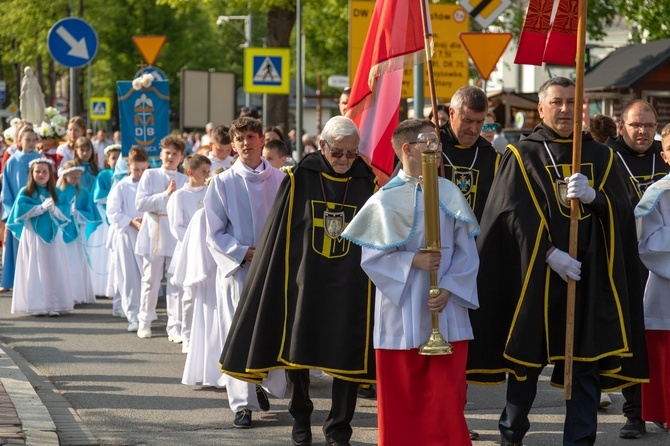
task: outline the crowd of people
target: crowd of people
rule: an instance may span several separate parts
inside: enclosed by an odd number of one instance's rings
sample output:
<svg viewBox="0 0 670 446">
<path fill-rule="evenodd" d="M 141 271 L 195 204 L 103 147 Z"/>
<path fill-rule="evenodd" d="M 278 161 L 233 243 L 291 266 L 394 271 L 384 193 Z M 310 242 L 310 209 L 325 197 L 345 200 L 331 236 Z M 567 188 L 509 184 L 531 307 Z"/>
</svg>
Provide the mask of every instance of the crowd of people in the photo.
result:
<svg viewBox="0 0 670 446">
<path fill-rule="evenodd" d="M 225 386 L 235 428 L 250 428 L 254 412 L 269 410 L 269 395 L 290 398 L 288 409 L 293 418 L 291 444 L 305 446 L 313 444 L 310 369 L 332 375 L 332 405 L 322 429 L 328 445 L 350 445 L 351 425 L 360 388 L 376 384 L 380 445 L 467 445 L 479 435 L 467 427 L 464 414 L 467 384 L 507 384 L 507 399 L 498 422 L 502 445 L 520 445 L 531 427 L 529 417 L 542 369 L 553 363 L 552 384 L 564 387 L 566 325 L 574 330 L 571 398 L 567 400 L 563 445 L 592 445 L 596 440 L 598 409 L 607 403 L 606 393 L 623 388 L 625 421 L 619 436 L 634 439 L 645 434 L 647 421 L 666 431 L 670 416 L 670 302 L 667 298 L 670 250 L 667 191 L 670 187 L 670 124 L 661 130 L 662 142 L 654 139 L 659 117 L 649 103 L 636 99 L 625 106 L 613 127 L 597 118 L 582 138 L 581 172 L 571 172 L 575 86 L 568 78 L 550 79 L 539 88 L 539 124 L 516 143 L 505 145 L 483 90 L 462 86 L 438 113 L 439 129 L 431 120 L 411 119 L 399 123 L 391 139 L 398 167 L 388 183 L 381 186 L 358 150 L 361 136 L 354 122 L 343 116 L 330 118 L 310 151 L 293 167 L 281 127 L 265 128 L 253 116 L 242 116 L 227 126 L 208 125 L 198 145 L 173 134 L 161 140 L 160 167 L 149 168 L 149 155 L 139 146 L 122 157 L 119 144 L 106 144 L 104 132 L 91 142 L 79 117 L 68 122 L 67 142 L 53 151 L 37 151 L 38 138 L 29 122 L 17 126 L 15 150 L 4 160 L 2 202 L 6 225 L 2 286 L 13 289 L 12 314 L 57 316 L 104 295 L 112 299 L 112 316 L 127 318 L 128 330 L 144 340 L 152 337 L 159 292 L 164 291 L 167 310 L 167 336 L 187 354 L 182 383 L 189 385 Z M 435 148 L 446 177 L 437 186 L 438 249 L 426 249 L 421 151 Z M 418 348 L 429 337 L 434 317 L 454 352 L 447 355 L 419 355 Z M 579 206 L 577 256 L 569 254 L 570 203 L 575 199 Z M 575 280 L 574 322 L 566 323 L 567 282 Z M 347 113 L 347 91 L 340 98 L 341 113 Z M 439 142 L 431 143 L 425 134 L 439 134 Z"/>
</svg>

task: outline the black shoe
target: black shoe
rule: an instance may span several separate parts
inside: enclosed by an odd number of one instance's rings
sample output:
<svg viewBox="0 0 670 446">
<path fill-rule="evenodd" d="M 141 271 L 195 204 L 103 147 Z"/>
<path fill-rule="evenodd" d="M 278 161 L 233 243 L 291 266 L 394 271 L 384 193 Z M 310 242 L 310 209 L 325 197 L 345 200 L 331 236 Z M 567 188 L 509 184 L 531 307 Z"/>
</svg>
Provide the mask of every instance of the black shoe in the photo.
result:
<svg viewBox="0 0 670 446">
<path fill-rule="evenodd" d="M 469 429 L 469 436 L 471 440 L 477 440 L 480 436 L 481 435 L 477 432 L 471 429 Z"/>
<path fill-rule="evenodd" d="M 243 409 L 235 414 L 235 418 L 232 425 L 236 428 L 250 428 L 252 423 L 252 412 L 247 409 Z"/>
<path fill-rule="evenodd" d="M 632 418 L 627 418 L 625 425 L 621 428 L 619 434 L 620 438 L 629 439 L 637 439 L 641 438 L 644 433 L 646 433 L 646 426 L 644 421 L 640 419 Z"/>
<path fill-rule="evenodd" d="M 329 446 L 351 446 L 349 441 L 341 440 L 331 440 L 333 441 L 328 441 L 325 443 Z"/>
<path fill-rule="evenodd" d="M 311 425 L 298 424 L 294 422 L 291 437 L 292 444 L 295 446 L 312 446 L 312 438 Z"/>
<path fill-rule="evenodd" d="M 264 412 L 265 412 L 269 411 L 270 407 L 268 396 L 265 390 L 260 385 L 256 385 L 256 394 L 260 410 Z"/>
<path fill-rule="evenodd" d="M 523 446 L 522 442 L 512 442 L 508 441 L 501 433 L 501 446 Z"/>
<path fill-rule="evenodd" d="M 375 399 L 377 395 L 376 394 L 376 390 L 374 385 L 370 385 L 366 387 L 360 386 L 359 385 L 358 392 L 358 396 L 362 398 L 371 399 Z"/>
</svg>

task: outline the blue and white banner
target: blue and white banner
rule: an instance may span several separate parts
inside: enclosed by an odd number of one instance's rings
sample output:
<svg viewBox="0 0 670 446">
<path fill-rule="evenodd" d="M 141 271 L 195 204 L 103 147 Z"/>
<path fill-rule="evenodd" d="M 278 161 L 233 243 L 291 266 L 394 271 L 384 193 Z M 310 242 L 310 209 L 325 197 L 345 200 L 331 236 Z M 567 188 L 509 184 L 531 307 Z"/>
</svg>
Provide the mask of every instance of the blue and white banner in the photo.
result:
<svg viewBox="0 0 670 446">
<path fill-rule="evenodd" d="M 122 153 L 125 157 L 129 152 L 132 146 L 138 145 L 143 147 L 147 152 L 149 156 L 158 156 L 160 152 L 160 140 L 169 134 L 169 81 L 153 81 L 148 88 L 134 89 L 132 81 L 117 81 L 117 86 L 122 142 Z"/>
</svg>

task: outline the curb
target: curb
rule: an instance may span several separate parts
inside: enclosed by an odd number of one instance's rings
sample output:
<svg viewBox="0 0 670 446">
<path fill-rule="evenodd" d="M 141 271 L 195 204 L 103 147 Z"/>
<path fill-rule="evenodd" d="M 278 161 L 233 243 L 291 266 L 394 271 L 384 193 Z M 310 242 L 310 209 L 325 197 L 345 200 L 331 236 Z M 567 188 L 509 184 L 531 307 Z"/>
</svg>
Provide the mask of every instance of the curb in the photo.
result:
<svg viewBox="0 0 670 446">
<path fill-rule="evenodd" d="M 10 348 L 5 343 L 0 343 L 0 380 L 16 411 L 25 439 L 25 445 L 46 446 L 56 446 L 60 444 L 56 431 L 56 427 L 46 407 L 27 378 L 7 352 Z"/>
</svg>

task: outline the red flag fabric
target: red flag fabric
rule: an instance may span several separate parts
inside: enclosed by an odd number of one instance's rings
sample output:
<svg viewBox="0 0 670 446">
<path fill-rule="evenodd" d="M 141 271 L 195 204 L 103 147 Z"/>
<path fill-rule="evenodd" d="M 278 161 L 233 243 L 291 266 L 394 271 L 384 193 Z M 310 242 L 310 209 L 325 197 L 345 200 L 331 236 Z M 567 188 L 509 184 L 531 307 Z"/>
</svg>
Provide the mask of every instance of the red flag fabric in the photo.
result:
<svg viewBox="0 0 670 446">
<path fill-rule="evenodd" d="M 349 99 L 347 115 L 357 124 L 361 134 L 361 142 L 359 148 L 362 154 L 368 158 L 373 168 L 387 176 L 391 175 L 394 165 L 394 153 L 391 143 L 391 136 L 398 123 L 399 107 L 401 95 L 403 68 L 425 62 L 425 49 L 421 13 L 421 0 L 377 0 Z M 428 29 L 430 33 L 430 17 L 427 13 Z"/>
<path fill-rule="evenodd" d="M 554 0 L 530 0 L 519 41 L 517 53 L 514 64 L 542 65 L 544 51 L 549 29 Z"/>
<path fill-rule="evenodd" d="M 551 26 L 542 60 L 547 64 L 574 66 L 575 62 L 577 41 L 577 32 L 579 13 L 579 0 L 559 0 L 557 11 Z"/>
</svg>

